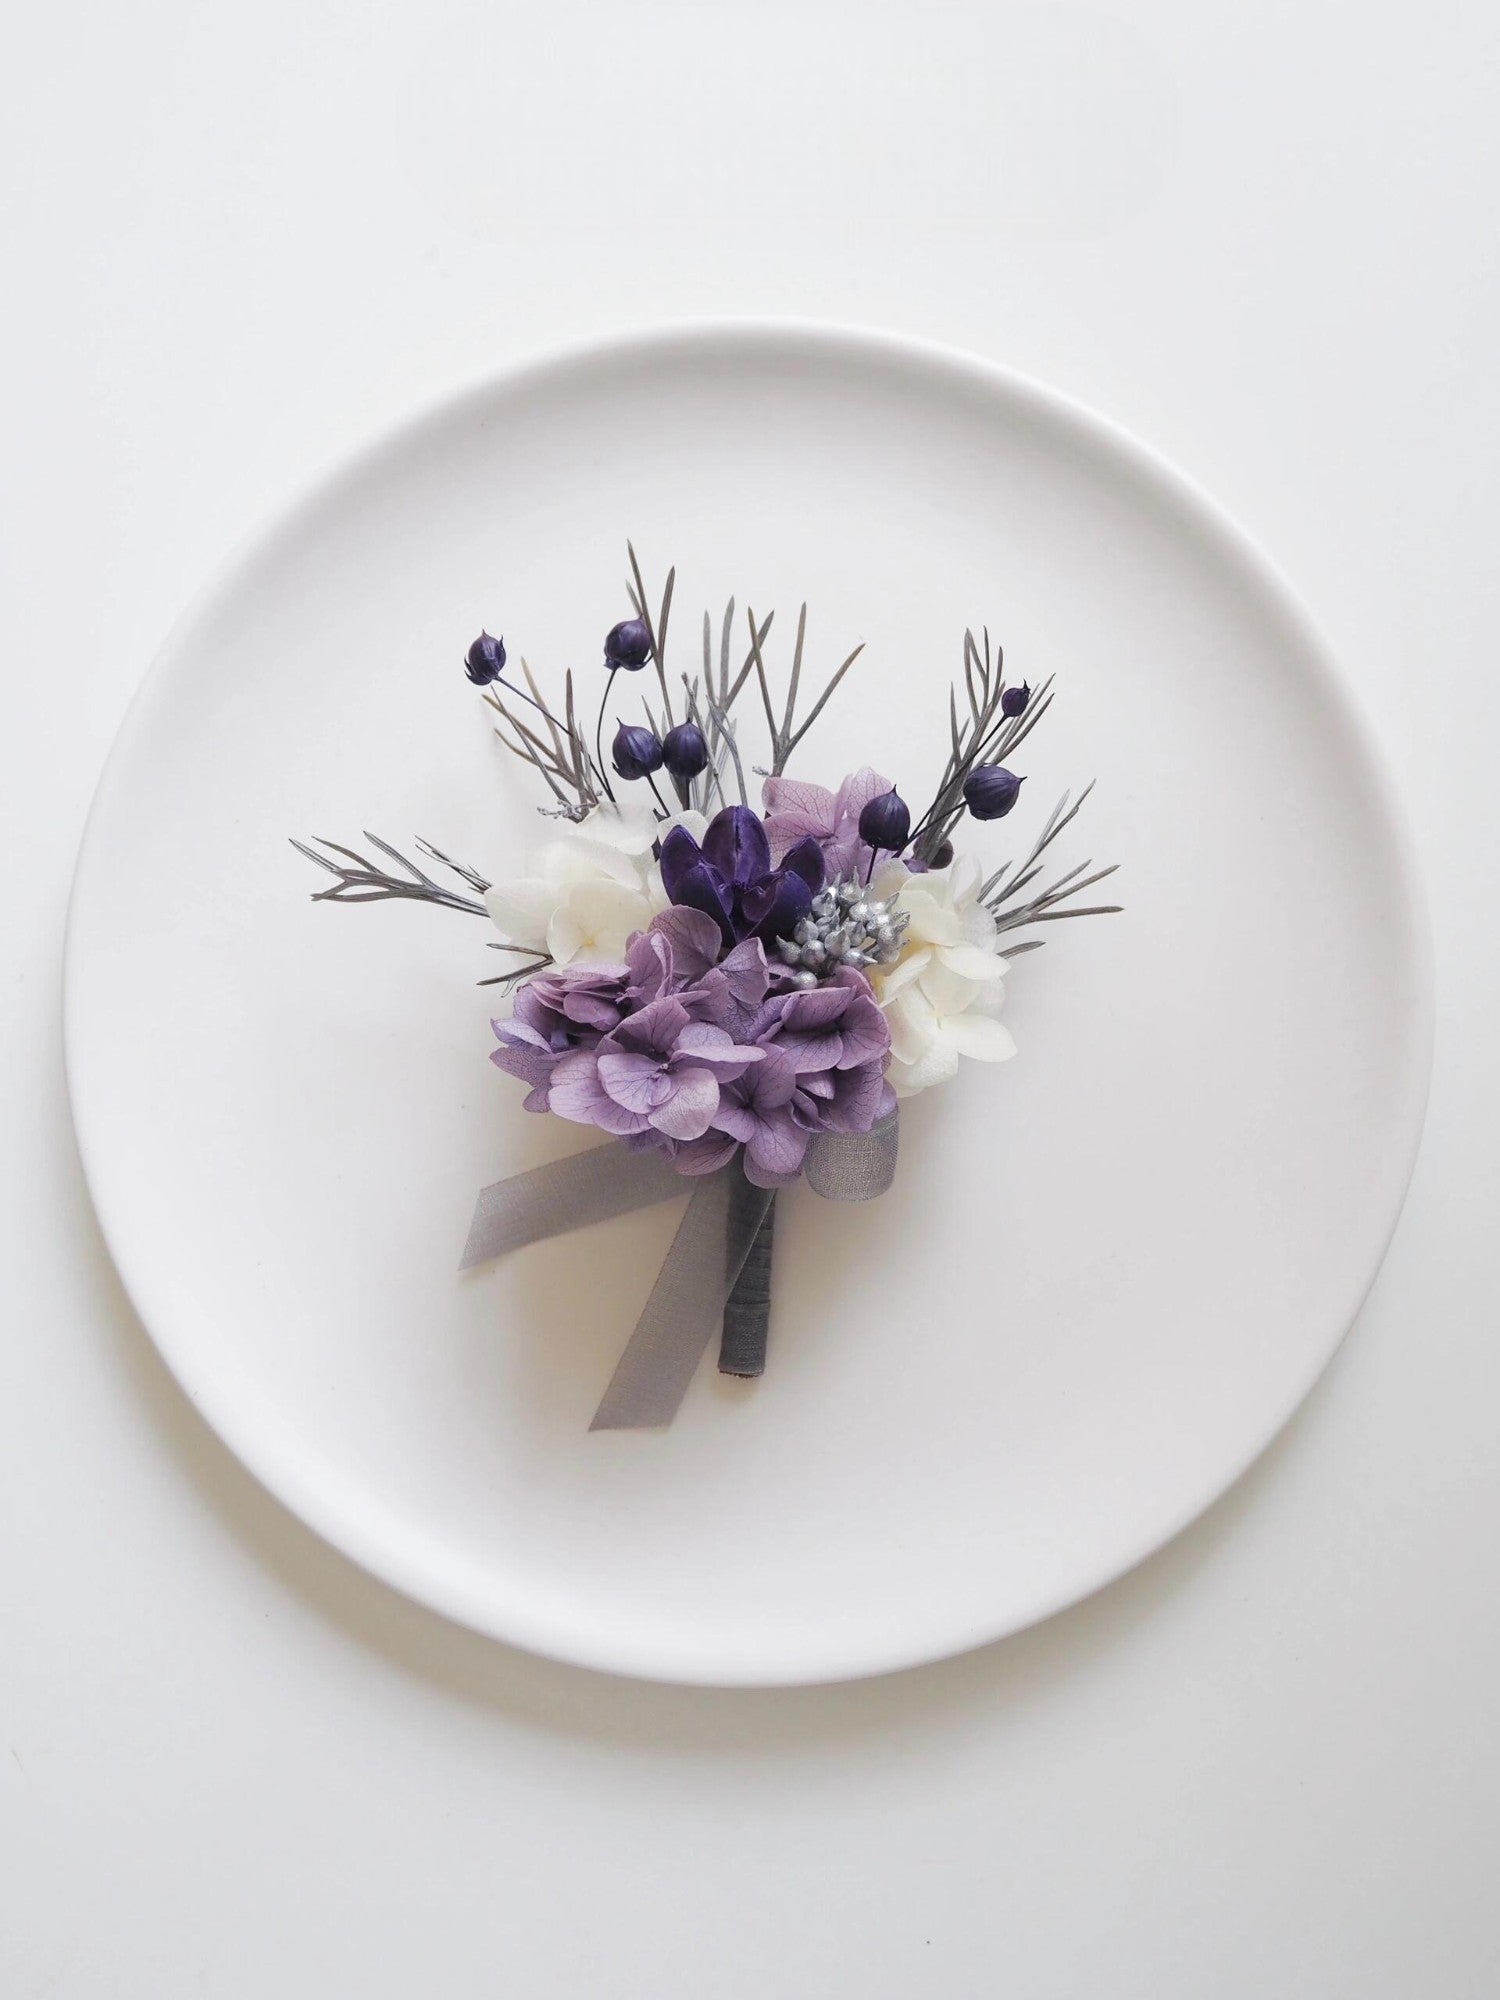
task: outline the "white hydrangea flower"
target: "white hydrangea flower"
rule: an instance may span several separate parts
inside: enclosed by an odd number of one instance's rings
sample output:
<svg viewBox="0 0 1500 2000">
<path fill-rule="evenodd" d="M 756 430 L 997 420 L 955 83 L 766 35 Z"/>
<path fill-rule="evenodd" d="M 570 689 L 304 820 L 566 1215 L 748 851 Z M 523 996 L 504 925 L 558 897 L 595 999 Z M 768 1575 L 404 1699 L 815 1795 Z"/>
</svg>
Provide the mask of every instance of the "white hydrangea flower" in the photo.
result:
<svg viewBox="0 0 1500 2000">
<path fill-rule="evenodd" d="M 1015 1042 L 998 1019 L 1006 961 L 1000 957 L 994 917 L 978 898 L 982 878 L 974 862 L 960 858 L 946 869 L 913 875 L 899 862 L 888 863 L 876 876 L 871 891 L 882 899 L 896 894 L 909 920 L 900 957 L 888 967 L 872 967 L 868 972 L 887 1017 L 893 1042 L 889 1078 L 899 1098 L 913 1095 L 956 1074 L 960 1057 L 999 1062 L 1015 1054 Z"/>
<path fill-rule="evenodd" d="M 672 824 L 684 823 L 697 835 L 705 824 L 700 814 L 681 813 L 668 822 L 657 821 L 649 809 L 603 804 L 576 824 L 567 825 L 535 855 L 529 875 L 491 886 L 483 899 L 494 924 L 508 942 L 549 956 L 558 965 L 622 962 L 629 937 L 646 927 L 667 901 L 650 849 Z"/>
</svg>

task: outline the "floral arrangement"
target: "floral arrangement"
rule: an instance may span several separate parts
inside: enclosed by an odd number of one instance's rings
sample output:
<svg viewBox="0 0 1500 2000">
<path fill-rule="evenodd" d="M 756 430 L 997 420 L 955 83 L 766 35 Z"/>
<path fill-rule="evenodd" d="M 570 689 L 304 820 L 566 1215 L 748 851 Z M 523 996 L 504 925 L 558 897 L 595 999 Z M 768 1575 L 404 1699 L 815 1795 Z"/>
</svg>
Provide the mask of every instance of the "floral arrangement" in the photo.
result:
<svg viewBox="0 0 1500 2000">
<path fill-rule="evenodd" d="M 1082 862 L 1044 884 L 1045 856 L 1089 794 L 1062 800 L 1021 855 L 990 870 L 955 845 L 955 836 L 1012 814 L 1025 781 L 1012 765 L 1053 702 L 1053 681 L 1010 683 L 988 633 L 964 632 L 962 679 L 950 690 L 947 764 L 920 813 L 887 778 L 864 766 L 829 786 L 787 776 L 787 767 L 864 649 L 856 645 L 803 709 L 807 606 L 801 608 L 784 685 L 775 685 L 765 652 L 774 617 L 747 612 L 740 642 L 733 599 L 717 625 L 704 613 L 701 667 L 673 678 L 666 665 L 675 569 L 653 613 L 632 548 L 629 616 L 606 633 L 593 733 L 580 721 L 573 673 L 549 702 L 525 660 L 513 669 L 503 640 L 482 632 L 465 654 L 465 672 L 491 710 L 496 737 L 540 780 L 553 829 L 523 874 L 491 880 L 423 841 L 417 849 L 449 882 L 367 833 L 373 857 L 329 841 L 293 845 L 336 878 L 317 901 L 417 900 L 488 919 L 499 933 L 491 947 L 518 961 L 490 979 L 513 1003 L 494 1024 L 493 1063 L 526 1085 L 525 1108 L 596 1128 L 614 1144 L 497 1184 L 480 1195 L 464 1265 L 696 1185 L 679 1237 L 595 1419 L 596 1429 L 668 1422 L 716 1323 L 725 1372 L 754 1376 L 765 1366 L 774 1193 L 802 1179 L 830 1199 L 869 1199 L 894 1177 L 898 1101 L 957 1076 L 963 1061 L 1001 1062 L 1016 1048 L 999 1015 L 1010 961 L 1042 944 L 1041 925 L 1117 909 L 1076 900 L 1114 870 Z M 741 732 L 749 689 L 758 698 L 769 748 L 749 772 Z M 603 734 L 621 685 L 648 686 L 633 722 L 618 716 L 607 757 Z"/>
</svg>

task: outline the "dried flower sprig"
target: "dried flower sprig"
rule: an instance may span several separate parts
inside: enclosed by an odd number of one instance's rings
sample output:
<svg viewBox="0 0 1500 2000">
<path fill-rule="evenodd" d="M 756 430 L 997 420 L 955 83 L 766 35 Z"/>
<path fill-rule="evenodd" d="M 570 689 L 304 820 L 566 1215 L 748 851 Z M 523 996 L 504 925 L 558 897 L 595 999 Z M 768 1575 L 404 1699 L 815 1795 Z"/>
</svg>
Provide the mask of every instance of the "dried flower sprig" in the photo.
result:
<svg viewBox="0 0 1500 2000">
<path fill-rule="evenodd" d="M 1048 711 L 1052 700 L 1052 676 L 1032 695 L 1028 687 L 1020 704 L 1006 699 L 1021 692 L 1006 685 L 1003 648 L 992 648 L 988 628 L 984 628 L 982 652 L 971 629 L 964 633 L 964 689 L 968 713 L 961 725 L 957 687 L 950 687 L 950 754 L 936 794 L 913 837 L 913 853 L 929 866 L 971 804 L 965 791 L 978 772 L 1004 768 L 1005 761 Z M 981 811 L 977 817 L 999 817 L 1007 807 L 992 814 Z"/>
<path fill-rule="evenodd" d="M 458 876 L 476 891 L 476 896 L 466 896 L 432 879 L 420 867 L 368 830 L 363 837 L 401 870 L 399 874 L 340 844 L 315 837 L 313 846 L 294 838 L 290 843 L 299 853 L 336 877 L 334 886 L 314 892 L 313 900 L 346 903 L 410 900 L 480 916 L 488 915 L 485 904 L 479 899 L 491 885 L 475 871 L 451 859 L 428 843 L 417 840 L 419 850 Z"/>
<path fill-rule="evenodd" d="M 846 674 L 864 650 L 864 641 L 859 642 L 834 671 L 820 694 L 800 724 L 796 722 L 795 712 L 801 677 L 807 618 L 807 604 L 800 607 L 793 658 L 783 713 L 778 723 L 772 700 L 769 680 L 753 617 L 749 613 L 752 657 L 761 693 L 772 746 L 771 776 L 783 775 L 792 754 L 821 714 Z"/>
<path fill-rule="evenodd" d="M 1056 907 L 1116 872 L 1118 863 L 1087 874 L 1092 864 L 1087 860 L 1074 867 L 1026 902 L 1013 907 L 1015 898 L 1041 874 L 1040 859 L 1053 841 L 1074 819 L 1093 788 L 1092 780 L 1069 806 L 1069 794 L 1064 794 L 1025 859 L 1017 866 L 1007 865 L 990 876 L 981 889 L 981 899 L 994 915 L 997 933 L 1017 929 L 1035 923 L 1056 921 L 1066 917 L 1121 913 L 1121 905 Z M 1002 953 L 1008 957 L 1039 947 L 1046 940 L 1036 939 Z"/>
<path fill-rule="evenodd" d="M 772 783 L 781 782 L 790 759 L 864 650 L 863 641 L 846 654 L 803 715 L 798 713 L 807 643 L 808 608 L 800 605 L 785 692 L 776 695 L 765 649 L 775 616 L 745 609 L 745 651 L 735 657 L 736 599 L 730 598 L 718 627 L 704 611 L 702 672 L 680 675 L 681 721 L 672 698 L 665 654 L 677 582 L 671 568 L 654 611 L 634 545 L 627 543 L 631 618 L 613 627 L 603 643 L 605 680 L 592 749 L 578 719 L 573 673 L 565 672 L 561 715 L 550 705 L 524 657 L 519 663 L 524 689 L 509 677 L 505 642 L 483 632 L 466 654 L 465 669 L 499 719 L 494 732 L 505 748 L 535 769 L 552 798 L 542 811 L 578 823 L 617 797 L 611 778 L 629 784 L 644 780 L 655 796 L 658 824 L 673 817 L 656 779 L 670 785 L 679 808 L 702 814 L 731 805 L 730 776 L 742 811 L 750 805 L 736 706 L 754 676 L 769 740 L 769 766 L 755 766 Z M 865 801 L 859 819 L 863 875 L 868 880 L 882 852 L 922 870 L 950 866 L 953 834 L 966 814 L 982 822 L 1010 815 L 1025 781 L 1007 765 L 1054 701 L 1052 676 L 1035 688 L 1006 681 L 1003 654 L 986 629 L 964 633 L 962 686 L 949 689 L 949 753 L 931 802 L 914 825 L 894 787 Z M 1065 794 L 1024 859 L 993 872 L 978 895 L 998 935 L 1081 915 L 1116 914 L 1120 905 L 1081 905 L 1073 899 L 1115 871 L 1083 862 L 1024 898 L 1041 874 L 1041 857 L 1076 816 L 1092 786 L 1070 804 Z M 418 850 L 456 874 L 473 896 L 441 884 L 374 835 L 365 836 L 395 870 L 329 841 L 295 846 L 337 878 L 318 901 L 413 900 L 483 915 L 488 882 L 423 841 Z M 618 673 L 632 674 L 653 665 L 661 711 L 644 701 L 646 727 L 621 720 L 606 763 L 602 726 Z M 551 961 L 543 952 L 531 964 L 490 983 L 508 983 Z M 1040 946 L 1039 937 L 1006 947 L 999 955 L 1009 958 Z"/>
</svg>

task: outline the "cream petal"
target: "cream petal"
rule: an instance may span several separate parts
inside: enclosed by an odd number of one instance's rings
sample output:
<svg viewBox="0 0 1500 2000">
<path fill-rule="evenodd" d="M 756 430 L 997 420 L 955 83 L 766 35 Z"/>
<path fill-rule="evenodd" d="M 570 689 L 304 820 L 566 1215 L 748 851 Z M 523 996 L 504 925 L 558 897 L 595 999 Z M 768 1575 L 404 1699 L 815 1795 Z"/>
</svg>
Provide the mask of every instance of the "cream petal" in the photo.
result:
<svg viewBox="0 0 1500 2000">
<path fill-rule="evenodd" d="M 993 1016 L 977 1012 L 970 1012 L 944 1022 L 944 1040 L 962 1056 L 983 1061 L 1003 1061 L 1015 1055 L 1016 1045 L 1008 1030 Z"/>
<path fill-rule="evenodd" d="M 899 1061 L 909 1065 L 925 1055 L 938 1039 L 939 1027 L 936 1015 L 917 989 L 913 988 L 898 998 L 887 1011 L 887 1021 L 890 1032 L 893 1055 Z"/>
<path fill-rule="evenodd" d="M 894 858 L 886 861 L 877 869 L 869 885 L 869 894 L 877 900 L 885 900 L 894 895 L 902 894 L 908 882 L 926 878 L 913 878 L 903 862 Z"/>
<path fill-rule="evenodd" d="M 924 975 L 921 982 L 922 994 L 943 1021 L 964 1014 L 971 1008 L 995 998 L 995 987 L 954 972 L 941 962 L 935 962 Z"/>
<path fill-rule="evenodd" d="M 674 827 L 681 826 L 700 844 L 709 824 L 708 816 L 695 809 L 688 808 L 668 815 L 665 820 L 655 822 L 651 829 L 651 837 L 646 844 L 647 850 L 657 840 L 663 840 Z"/>
<path fill-rule="evenodd" d="M 956 909 L 973 904 L 983 879 L 981 869 L 976 857 L 966 854 L 957 856 L 947 872 L 949 904 Z"/>
<path fill-rule="evenodd" d="M 932 963 L 933 953 L 930 947 L 922 945 L 908 951 L 894 966 L 874 971 L 873 976 L 878 996 L 884 1006 L 923 974 Z"/>
<path fill-rule="evenodd" d="M 936 956 L 948 972 L 983 985 L 1004 976 L 1005 963 L 995 952 L 971 943 L 957 943 L 937 947 Z"/>
<path fill-rule="evenodd" d="M 956 1050 L 945 1040 L 938 1040 L 912 1063 L 893 1059 L 887 1076 L 898 1097 L 910 1097 L 936 1084 L 951 1080 L 957 1074 L 959 1059 Z"/>
<path fill-rule="evenodd" d="M 627 853 L 574 831 L 548 843 L 537 859 L 541 873 L 559 885 L 605 881 L 615 882 L 627 888 L 640 889 L 642 869 Z"/>
<path fill-rule="evenodd" d="M 639 856 L 649 852 L 657 835 L 658 824 L 651 804 L 628 800 L 623 804 L 604 802 L 577 824 L 577 836 L 593 843 L 601 844 L 627 856 Z"/>
<path fill-rule="evenodd" d="M 955 912 L 943 905 L 925 885 L 930 878 L 920 878 L 923 886 L 909 885 L 902 895 L 900 908 L 909 916 L 907 936 L 915 942 L 938 944 L 956 943 L 960 941 L 960 927 Z"/>
<path fill-rule="evenodd" d="M 584 930 L 566 903 L 562 904 L 554 914 L 548 927 L 545 942 L 546 948 L 557 967 L 565 966 L 573 962 L 583 947 L 585 940 Z"/>
<path fill-rule="evenodd" d="M 484 894 L 485 907 L 496 927 L 508 941 L 530 948 L 541 948 L 547 937 L 549 922 L 559 901 L 559 892 L 551 882 L 535 878 L 519 878 L 512 881 L 493 885 Z"/>
<path fill-rule="evenodd" d="M 982 949 L 995 950 L 998 933 L 993 913 L 983 904 L 971 901 L 959 911 L 961 932 L 964 941 Z"/>
<path fill-rule="evenodd" d="M 616 963 L 623 959 L 626 944 L 632 933 L 647 928 L 652 913 L 647 897 L 638 889 L 631 890 L 615 883 L 597 881 L 574 885 L 569 889 L 563 911 L 577 934 L 571 957 L 577 962 Z"/>
</svg>

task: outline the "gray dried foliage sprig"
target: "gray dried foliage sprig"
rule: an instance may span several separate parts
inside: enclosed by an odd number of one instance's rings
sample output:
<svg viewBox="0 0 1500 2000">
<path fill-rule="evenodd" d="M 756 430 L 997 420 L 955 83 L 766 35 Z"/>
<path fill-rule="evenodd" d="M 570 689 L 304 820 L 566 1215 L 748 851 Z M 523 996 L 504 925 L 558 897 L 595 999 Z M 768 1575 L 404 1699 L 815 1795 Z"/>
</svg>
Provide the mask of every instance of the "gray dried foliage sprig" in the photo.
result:
<svg viewBox="0 0 1500 2000">
<path fill-rule="evenodd" d="M 763 621 L 750 623 L 750 646 L 740 664 L 732 666 L 736 601 L 732 596 L 726 606 L 720 629 L 717 664 L 714 657 L 712 621 L 706 609 L 703 621 L 703 665 L 701 679 L 683 678 L 688 716 L 703 728 L 710 750 L 710 765 L 695 783 L 686 802 L 706 812 L 716 795 L 721 805 L 730 803 L 724 781 L 728 769 L 734 769 L 739 804 L 749 804 L 744 769 L 732 712 L 754 669 L 756 658 L 770 631 L 775 613 L 768 613 Z"/>
<path fill-rule="evenodd" d="M 1052 702 L 1053 676 L 1034 691 L 1020 715 L 1005 716 L 1002 705 L 1007 686 L 1003 672 L 1004 648 L 992 648 L 988 628 L 983 629 L 982 648 L 970 629 L 964 634 L 964 694 L 966 713 L 961 717 L 957 686 L 949 687 L 950 752 L 937 793 L 912 838 L 912 850 L 920 860 L 930 863 L 964 815 L 964 783 L 979 766 L 1002 765 L 1045 715 Z"/>
<path fill-rule="evenodd" d="M 1063 795 L 1024 860 L 998 869 L 981 885 L 981 899 L 995 916 L 997 933 L 1017 930 L 1033 924 L 1091 915 L 1121 913 L 1121 905 L 1058 906 L 1116 872 L 1118 863 L 1089 873 L 1092 863 L 1086 859 L 1021 904 L 1015 901 L 1042 873 L 1041 858 L 1056 838 L 1073 821 L 1093 788 L 1092 780 L 1069 805 L 1070 794 Z M 1039 948 L 1045 939 L 1032 939 L 1005 950 L 1001 955 L 1011 957 Z"/>
<path fill-rule="evenodd" d="M 771 776 L 782 776 L 793 752 L 822 713 L 838 686 L 864 650 L 864 641 L 859 642 L 832 673 L 819 696 L 799 723 L 796 716 L 796 705 L 801 683 L 808 608 L 805 601 L 800 608 L 793 657 L 784 706 L 779 719 L 772 699 L 770 682 L 753 614 L 748 612 L 752 659 L 758 681 L 772 747 Z"/>
<path fill-rule="evenodd" d="M 291 844 L 297 851 L 336 878 L 331 887 L 313 893 L 313 901 L 356 903 L 405 900 L 481 916 L 489 914 L 480 899 L 491 884 L 474 869 L 420 838 L 414 843 L 421 853 L 455 875 L 477 894 L 467 896 L 430 877 L 422 868 L 379 837 L 366 831 L 363 838 L 393 865 L 387 866 L 336 842 L 317 839 L 311 844 L 293 838 Z M 489 948 L 522 957 L 525 962 L 501 975 L 476 982 L 480 986 L 512 987 L 553 962 L 548 952 L 492 940 Z"/>
<path fill-rule="evenodd" d="M 679 676 L 682 717 L 702 730 L 709 758 L 698 776 L 672 779 L 679 805 L 707 812 L 730 803 L 730 776 L 740 804 L 750 804 L 735 706 L 754 677 L 770 743 L 769 775 L 779 777 L 865 648 L 860 642 L 842 660 L 799 716 L 807 641 L 808 606 L 800 606 L 785 695 L 777 699 L 764 652 L 775 614 L 760 619 L 746 606 L 744 651 L 735 645 L 737 602 L 731 596 L 718 627 L 704 611 L 702 672 Z M 1003 653 L 986 630 L 964 634 L 962 683 L 949 688 L 949 752 L 936 792 L 912 834 L 908 852 L 927 866 L 938 858 L 966 811 L 965 786 L 975 773 L 1006 764 L 1046 714 L 1053 701 L 1053 678 L 1008 704 Z M 553 801 L 539 810 L 578 822 L 615 793 L 602 754 L 602 722 L 619 663 L 612 663 L 592 747 L 578 718 L 573 673 L 565 672 L 560 715 L 550 706 L 524 657 L 520 663 L 525 688 L 506 678 L 503 643 L 497 669 L 482 696 L 496 715 L 499 742 L 537 772 Z M 313 899 L 333 902 L 417 901 L 484 916 L 485 878 L 423 840 L 417 850 L 456 877 L 472 895 L 438 881 L 383 840 L 364 835 L 385 863 L 330 841 L 291 844 L 336 879 Z M 980 895 L 1002 934 L 1079 916 L 1118 913 L 1120 905 L 1077 904 L 1077 896 L 1117 871 L 1084 861 L 1038 889 L 1045 853 L 1075 818 L 1092 789 L 1091 783 L 1071 802 L 1065 793 L 1024 858 L 994 871 Z M 660 742 L 677 724 L 665 656 L 677 579 L 671 568 L 653 612 L 635 548 L 627 542 L 629 603 L 648 635 L 660 704 L 643 703 L 647 721 Z M 510 987 L 552 962 L 547 953 L 496 943 L 527 962 L 480 984 Z M 1031 937 L 1004 948 L 1007 959 L 1038 948 L 1045 940 Z M 1018 788 L 1008 771 L 988 771 Z"/>
<path fill-rule="evenodd" d="M 529 691 L 528 695 L 500 678 L 484 690 L 484 700 L 500 716 L 505 727 L 495 726 L 495 734 L 506 748 L 536 769 L 554 798 L 557 815 L 578 821 L 596 807 L 607 785 L 578 724 L 572 671 L 564 675 L 564 716 L 557 717 L 545 702 L 525 658 L 520 663 Z M 541 730 L 520 711 L 522 703 L 541 719 Z"/>
<path fill-rule="evenodd" d="M 477 893 L 467 896 L 437 881 L 382 839 L 366 830 L 363 837 L 395 866 L 388 867 L 336 842 L 314 837 L 313 845 L 293 838 L 290 843 L 297 851 L 336 878 L 333 886 L 314 892 L 312 900 L 351 903 L 399 900 L 416 901 L 479 916 L 488 915 L 481 897 L 490 884 L 474 870 L 449 858 L 429 843 L 417 840 L 417 849 L 456 875 Z"/>
</svg>

